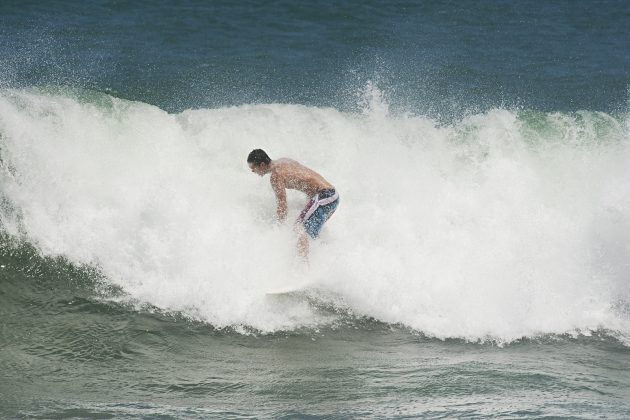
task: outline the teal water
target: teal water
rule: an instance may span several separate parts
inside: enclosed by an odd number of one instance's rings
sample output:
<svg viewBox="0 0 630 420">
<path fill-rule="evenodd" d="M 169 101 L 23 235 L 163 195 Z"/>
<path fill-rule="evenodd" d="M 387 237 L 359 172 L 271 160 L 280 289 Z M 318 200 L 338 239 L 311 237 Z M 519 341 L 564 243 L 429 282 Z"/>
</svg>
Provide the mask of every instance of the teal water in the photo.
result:
<svg viewBox="0 0 630 420">
<path fill-rule="evenodd" d="M 353 2 L 245 2 L 4 1 L 0 9 L 0 418 L 486 418 L 630 418 L 630 120 L 628 116 L 630 13 L 628 2 Z M 260 146 L 274 157 L 293 157 L 322 173 L 340 192 L 344 200 L 313 246 L 308 266 L 296 259 L 291 226 L 275 224 L 273 194 L 267 180 L 252 176 L 244 162 L 249 151 Z M 270 296 L 265 292 L 306 280 L 311 286 L 287 296 Z M 299 215 L 305 197 L 289 194 L 289 218 Z"/>
<path fill-rule="evenodd" d="M 449 116 L 501 106 L 520 106 L 548 111 L 595 110 L 609 112 L 627 109 L 628 57 L 628 3 L 621 0 L 590 1 L 562 2 L 526 2 L 477 1 L 464 5 L 449 1 L 382 1 L 296 4 L 289 1 L 260 2 L 256 1 L 166 1 L 154 6 L 125 0 L 80 2 L 4 1 L 0 7 L 0 65 L 5 83 L 22 86 L 57 84 L 94 88 L 129 99 L 151 103 L 169 111 L 250 103 L 290 103 L 356 109 L 356 91 L 373 80 L 392 98 L 392 105 L 404 112 Z"/>
</svg>

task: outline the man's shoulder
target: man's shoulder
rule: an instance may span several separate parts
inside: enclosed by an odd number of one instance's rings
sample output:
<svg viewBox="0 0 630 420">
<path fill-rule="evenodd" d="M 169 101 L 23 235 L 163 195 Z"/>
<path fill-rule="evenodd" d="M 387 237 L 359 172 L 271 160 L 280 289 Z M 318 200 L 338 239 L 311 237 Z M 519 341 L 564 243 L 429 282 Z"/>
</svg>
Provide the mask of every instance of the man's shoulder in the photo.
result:
<svg viewBox="0 0 630 420">
<path fill-rule="evenodd" d="M 277 171 L 272 171 L 270 179 L 270 182 L 272 187 L 277 194 L 283 192 L 286 187 L 287 183 L 287 181 L 286 177 L 283 173 L 275 172 Z"/>
<path fill-rule="evenodd" d="M 286 172 L 283 167 L 275 166 L 270 172 L 270 180 L 272 184 L 279 184 L 284 183 L 285 176 Z"/>
</svg>

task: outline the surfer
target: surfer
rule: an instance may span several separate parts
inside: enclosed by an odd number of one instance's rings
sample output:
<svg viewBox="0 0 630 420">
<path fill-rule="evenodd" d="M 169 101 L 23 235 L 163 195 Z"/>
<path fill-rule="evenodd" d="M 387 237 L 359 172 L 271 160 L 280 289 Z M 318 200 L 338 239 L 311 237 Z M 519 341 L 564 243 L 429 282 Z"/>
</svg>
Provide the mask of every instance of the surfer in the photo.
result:
<svg viewBox="0 0 630 420">
<path fill-rule="evenodd" d="M 317 238 L 323 225 L 333 214 L 339 204 L 339 195 L 331 184 L 319 174 L 294 160 L 286 158 L 272 160 L 262 149 L 255 149 L 249 154 L 247 161 L 251 171 L 260 176 L 270 173 L 271 185 L 276 196 L 277 210 L 277 217 L 280 222 L 285 221 L 287 214 L 287 208 L 286 189 L 292 189 L 300 191 L 306 194 L 309 200 L 295 223 L 295 227 L 298 233 L 298 241 L 297 246 L 299 254 L 303 257 L 307 258 L 309 246 L 307 234 L 313 239 Z"/>
</svg>

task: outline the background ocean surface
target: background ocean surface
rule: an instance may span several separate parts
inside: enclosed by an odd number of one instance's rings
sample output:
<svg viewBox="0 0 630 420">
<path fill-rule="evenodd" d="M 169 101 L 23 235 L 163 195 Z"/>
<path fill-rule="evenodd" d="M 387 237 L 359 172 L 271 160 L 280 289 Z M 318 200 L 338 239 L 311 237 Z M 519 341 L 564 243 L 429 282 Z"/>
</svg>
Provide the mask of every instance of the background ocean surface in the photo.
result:
<svg viewBox="0 0 630 420">
<path fill-rule="evenodd" d="M 521 417 L 629 418 L 630 409 L 630 2 L 622 1 L 339 1 L 1 1 L 0 8 L 0 417 L 56 418 L 431 417 Z M 274 223 L 275 205 L 268 179 L 255 177 L 244 163 L 249 150 L 260 147 L 274 157 L 293 157 L 323 174 L 341 191 L 341 206 L 312 246 L 309 266 L 297 262 L 292 228 Z M 291 295 L 268 296 L 266 290 L 304 280 L 313 286 Z M 297 217 L 305 198 L 289 193 L 289 219 Z"/>
</svg>

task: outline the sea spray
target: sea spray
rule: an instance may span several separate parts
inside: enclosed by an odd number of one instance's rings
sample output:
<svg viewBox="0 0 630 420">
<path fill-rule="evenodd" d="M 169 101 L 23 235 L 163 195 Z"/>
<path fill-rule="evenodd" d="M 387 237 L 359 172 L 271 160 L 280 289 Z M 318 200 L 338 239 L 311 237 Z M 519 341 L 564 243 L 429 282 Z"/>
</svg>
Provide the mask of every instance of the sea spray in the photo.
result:
<svg viewBox="0 0 630 420">
<path fill-rule="evenodd" d="M 325 314 L 302 299 L 280 303 L 264 295 L 271 286 L 307 278 L 351 313 L 407 326 L 431 336 L 508 341 L 527 336 L 604 329 L 627 335 L 630 330 L 627 312 L 630 217 L 630 154 L 627 117 L 588 112 L 565 114 L 496 109 L 444 125 L 419 115 L 391 115 L 383 94 L 374 86 L 367 86 L 363 114 L 342 113 L 334 109 L 280 104 L 260 104 L 168 114 L 154 106 L 91 92 L 49 93 L 33 90 L 4 90 L 0 96 L 0 123 L 3 200 L 9 204 L 2 213 L 2 227 L 36 246 L 44 255 L 63 256 L 73 263 L 97 266 L 108 281 L 122 288 L 132 300 L 187 314 L 218 327 L 243 326 L 266 332 L 334 323 L 336 315 Z M 293 157 L 321 173 L 341 191 L 341 205 L 313 247 L 308 268 L 297 262 L 291 222 L 280 226 L 275 220 L 275 203 L 268 179 L 253 176 L 244 162 L 248 152 L 260 146 L 273 157 Z M 289 192 L 289 219 L 296 218 L 306 199 L 298 193 Z"/>
</svg>

